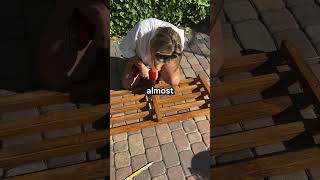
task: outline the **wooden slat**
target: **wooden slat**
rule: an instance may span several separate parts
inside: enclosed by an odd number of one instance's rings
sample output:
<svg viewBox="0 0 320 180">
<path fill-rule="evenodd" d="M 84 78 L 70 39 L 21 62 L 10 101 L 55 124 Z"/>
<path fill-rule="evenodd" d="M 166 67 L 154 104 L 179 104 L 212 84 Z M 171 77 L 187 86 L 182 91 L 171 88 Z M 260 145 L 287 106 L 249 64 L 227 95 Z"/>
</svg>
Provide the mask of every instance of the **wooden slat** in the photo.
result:
<svg viewBox="0 0 320 180">
<path fill-rule="evenodd" d="M 210 92 L 210 87 L 206 80 L 204 73 L 200 73 L 199 76 L 200 81 L 204 87 L 206 91 L 208 94 L 209 96 Z"/>
<path fill-rule="evenodd" d="M 241 72 L 247 72 L 252 70 L 258 67 L 264 63 L 268 60 L 267 54 L 265 53 L 260 53 L 258 54 L 249 55 L 238 57 L 234 57 L 225 59 L 224 64 L 218 74 L 218 76 L 224 76 L 229 74 L 233 74 Z"/>
<path fill-rule="evenodd" d="M 155 114 L 156 114 L 157 121 L 159 121 L 163 118 L 162 117 L 160 106 L 158 101 L 159 97 L 158 95 L 152 95 L 151 97 L 153 102 Z"/>
<path fill-rule="evenodd" d="M 112 108 L 110 111 L 110 113 L 111 115 L 120 113 L 129 111 L 136 110 L 140 109 L 146 106 L 147 104 L 147 102 L 141 102 L 143 103 L 138 103 L 134 104 L 121 107 L 116 108 Z"/>
<path fill-rule="evenodd" d="M 189 86 L 185 86 L 177 88 L 175 88 L 175 93 L 180 93 L 186 91 L 191 91 L 196 89 L 200 87 L 199 85 L 191 85 Z"/>
<path fill-rule="evenodd" d="M 280 80 L 278 75 L 274 73 L 273 74 L 263 75 L 250 78 L 241 80 L 234 80 L 226 82 L 211 86 L 213 94 L 213 98 L 220 98 L 234 95 L 254 93 L 260 92 L 270 87 L 276 83 Z"/>
<path fill-rule="evenodd" d="M 320 149 L 316 147 L 315 148 L 311 148 L 294 152 L 289 152 L 287 153 L 263 157 L 252 160 L 218 167 L 212 168 L 210 174 L 212 179 L 219 180 L 252 180 L 261 179 L 270 176 L 274 176 L 278 175 L 287 174 L 298 171 L 315 167 L 319 167 L 320 161 Z"/>
<path fill-rule="evenodd" d="M 230 152 L 248 148 L 250 148 L 286 141 L 291 139 L 305 130 L 302 122 L 295 122 L 291 123 L 263 128 L 251 130 L 245 132 L 241 132 L 212 138 L 211 141 L 211 153 L 215 155 L 222 153 Z"/>
<path fill-rule="evenodd" d="M 164 124 L 177 121 L 189 119 L 194 117 L 201 116 L 209 115 L 210 111 L 210 108 L 205 108 L 207 109 L 203 109 L 189 112 L 175 115 L 164 117 L 159 122 L 153 121 L 146 121 L 138 123 L 128 125 L 119 127 L 113 128 L 110 129 L 110 135 L 118 134 L 120 133 L 132 131 L 141 129 L 153 126 L 158 126 L 156 125 Z"/>
<path fill-rule="evenodd" d="M 169 96 L 171 97 L 163 98 L 159 99 L 159 103 L 162 104 L 177 102 L 178 102 L 190 99 L 195 99 L 203 95 L 205 95 L 205 93 L 203 92 L 196 92 L 194 93 L 193 93 L 181 95 Z"/>
<path fill-rule="evenodd" d="M 144 118 L 148 116 L 149 115 L 149 111 L 142 111 L 144 112 L 140 112 L 136 113 L 123 116 L 115 117 L 110 119 L 111 121 L 111 123 L 118 123 L 127 121 L 135 119 Z"/>
<path fill-rule="evenodd" d="M 211 120 L 211 125 L 214 126 L 218 126 L 228 124 L 236 123 L 245 120 L 251 120 L 268 117 L 271 117 L 283 111 L 293 104 L 292 103 L 291 99 L 287 96 L 283 96 L 281 97 L 277 97 L 263 100 L 254 102 L 247 103 L 225 107 L 214 109 L 213 110 L 213 117 Z"/>
<path fill-rule="evenodd" d="M 131 97 L 121 98 L 115 99 L 111 99 L 110 104 L 113 105 L 122 103 L 133 102 L 140 100 L 146 96 L 143 94 L 142 95 L 130 96 Z"/>
<path fill-rule="evenodd" d="M 0 152 L 0 167 L 9 167 L 16 166 L 20 164 L 25 164 L 31 162 L 35 162 L 35 161 L 48 159 L 54 157 L 66 155 L 79 152 L 83 152 L 83 149 L 87 150 L 88 149 L 96 149 L 105 145 L 109 144 L 109 139 L 108 130 L 100 130 L 98 131 L 82 134 L 53 139 L 41 141 L 33 144 L 29 146 L 14 146 L 9 148 L 1 149 Z"/>
<path fill-rule="evenodd" d="M 88 162 L 78 164 L 74 165 L 56 168 L 28 174 L 17 176 L 6 178 L 4 179 L 9 180 L 53 180 L 62 179 L 60 180 L 69 179 L 85 180 L 92 179 L 103 178 L 110 175 L 109 174 L 110 160 L 106 158 L 107 159 L 104 159 Z"/>
<path fill-rule="evenodd" d="M 25 93 L 2 97 L 0 97 L 0 113 L 8 112 L 17 111 L 24 109 L 26 109 L 41 106 L 45 106 L 49 105 L 54 104 L 64 103 L 69 101 L 69 95 L 64 93 L 54 92 L 48 91 L 44 91 L 40 90 L 42 91 L 37 91 Z"/>
<path fill-rule="evenodd" d="M 205 104 L 206 102 L 205 100 L 202 100 L 193 102 L 187 103 L 185 103 L 177 105 L 165 107 L 160 108 L 160 113 L 164 113 L 168 112 L 177 111 L 185 109 L 193 108 L 194 107 L 198 107 Z"/>
<path fill-rule="evenodd" d="M 38 117 L 29 119 L 25 119 L 25 118 L 17 120 L 14 122 L 0 123 L 0 138 L 4 138 L 10 136 L 24 135 L 29 134 L 46 131 L 63 128 L 72 127 L 84 123 L 88 123 L 93 122 L 105 116 L 109 105 L 104 103 L 103 105 L 93 106 L 69 111 L 59 112 L 50 113 L 46 115 L 42 115 Z"/>
</svg>

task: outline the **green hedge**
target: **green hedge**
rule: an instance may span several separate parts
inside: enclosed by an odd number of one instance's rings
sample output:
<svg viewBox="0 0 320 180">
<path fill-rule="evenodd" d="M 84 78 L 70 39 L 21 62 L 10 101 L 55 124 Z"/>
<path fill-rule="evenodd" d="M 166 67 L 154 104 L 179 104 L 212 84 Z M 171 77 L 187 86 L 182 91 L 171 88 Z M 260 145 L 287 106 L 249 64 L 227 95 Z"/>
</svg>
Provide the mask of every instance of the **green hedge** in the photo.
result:
<svg viewBox="0 0 320 180">
<path fill-rule="evenodd" d="M 129 30 L 137 23 L 142 20 L 151 17 L 163 20 L 179 26 L 185 27 L 189 27 L 208 19 L 209 15 L 210 0 L 111 0 L 111 13 L 110 32 L 112 36 L 117 36 L 125 34 Z"/>
</svg>

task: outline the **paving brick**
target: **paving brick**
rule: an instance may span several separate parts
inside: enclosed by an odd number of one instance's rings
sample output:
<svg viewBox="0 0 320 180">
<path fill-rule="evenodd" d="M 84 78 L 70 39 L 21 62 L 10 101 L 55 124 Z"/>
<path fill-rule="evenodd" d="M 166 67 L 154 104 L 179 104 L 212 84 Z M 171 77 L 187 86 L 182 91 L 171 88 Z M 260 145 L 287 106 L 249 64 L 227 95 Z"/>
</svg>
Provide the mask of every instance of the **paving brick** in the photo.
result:
<svg viewBox="0 0 320 180">
<path fill-rule="evenodd" d="M 145 128 L 141 130 L 143 138 L 154 136 L 156 135 L 155 128 L 153 127 L 147 127 L 149 128 Z"/>
<path fill-rule="evenodd" d="M 72 103 L 64 103 L 62 104 L 57 104 L 46 106 L 44 106 L 40 108 L 40 112 L 41 114 L 45 114 L 51 112 L 58 112 L 70 110 L 73 110 L 77 108 L 76 104 Z"/>
<path fill-rule="evenodd" d="M 183 121 L 183 126 L 186 133 L 194 132 L 197 131 L 197 127 L 195 122 L 192 120 L 185 120 L 187 121 Z"/>
<path fill-rule="evenodd" d="M 130 165 L 131 161 L 130 163 L 130 155 L 129 151 L 125 151 L 125 152 L 116 153 L 115 156 L 115 165 L 116 169 L 122 168 Z"/>
<path fill-rule="evenodd" d="M 136 134 L 141 134 L 141 130 L 137 130 L 135 131 L 130 131 L 128 132 L 128 136 Z"/>
<path fill-rule="evenodd" d="M 116 153 L 126 151 L 128 151 L 128 141 L 122 141 L 114 143 L 113 148 L 114 146 L 114 152 Z"/>
<path fill-rule="evenodd" d="M 140 154 L 142 155 L 139 155 L 131 157 L 131 165 L 132 171 L 136 171 L 140 168 L 146 165 L 147 163 L 147 159 L 145 154 Z"/>
<path fill-rule="evenodd" d="M 282 0 L 267 0 L 269 1 L 261 0 L 252 0 L 252 1 L 258 10 L 260 12 L 276 10 L 279 10 L 285 8 L 285 5 Z"/>
<path fill-rule="evenodd" d="M 193 53 L 191 52 L 186 52 L 185 50 L 184 54 L 187 60 L 190 64 L 191 66 L 195 64 L 199 64 L 198 60 L 197 59 Z"/>
<path fill-rule="evenodd" d="M 210 124 L 208 120 L 205 120 L 197 122 L 197 125 L 199 130 L 201 134 L 205 133 L 210 132 Z"/>
<path fill-rule="evenodd" d="M 171 131 L 175 130 L 180 129 L 182 128 L 182 124 L 181 121 L 175 121 L 177 122 L 172 122 L 168 124 Z"/>
<path fill-rule="evenodd" d="M 127 133 L 120 133 L 122 134 L 117 134 L 112 136 L 112 139 L 114 143 L 117 142 L 127 140 L 128 136 Z"/>
<path fill-rule="evenodd" d="M 206 148 L 210 148 L 210 133 L 204 133 L 206 134 L 202 134 L 203 141 L 204 141 L 206 146 L 208 147 Z"/>
<path fill-rule="evenodd" d="M 30 173 L 47 169 L 47 167 L 44 162 L 45 161 L 41 161 L 39 162 L 34 162 L 29 164 L 21 165 L 17 167 L 10 169 L 8 169 L 5 173 L 5 177 L 7 177 L 19 175 L 23 174 Z"/>
<path fill-rule="evenodd" d="M 38 142 L 42 140 L 41 134 L 39 132 L 38 134 L 26 135 L 19 136 L 17 137 L 13 137 L 7 138 L 2 140 L 2 147 L 4 148 L 11 147 L 19 145 L 23 145 L 32 144 Z"/>
<path fill-rule="evenodd" d="M 183 68 L 190 68 L 191 67 L 185 56 L 182 56 L 181 63 L 180 61 L 180 66 Z"/>
<path fill-rule="evenodd" d="M 293 16 L 289 11 L 285 9 L 286 10 L 282 10 L 276 11 L 266 12 L 262 14 L 262 18 L 271 33 L 279 32 L 291 29 L 299 29 L 299 27 Z"/>
<path fill-rule="evenodd" d="M 286 5 L 286 6 L 291 7 L 297 6 L 298 7 L 308 4 L 309 5 L 314 4 L 314 1 L 312 0 L 284 0 L 284 1 Z"/>
<path fill-rule="evenodd" d="M 302 27 L 306 28 L 305 27 L 313 25 L 320 25 L 319 16 L 320 18 L 320 6 L 313 4 L 314 5 L 309 5 L 297 6 L 293 8 L 292 7 L 292 12 L 295 16 Z"/>
<path fill-rule="evenodd" d="M 262 146 L 256 147 L 255 150 L 259 156 L 267 154 L 275 153 L 276 152 L 285 151 L 285 146 L 281 143 L 276 143 L 278 144 L 274 144 Z"/>
<path fill-rule="evenodd" d="M 320 179 L 320 168 L 311 168 L 310 171 L 310 173 L 313 179 L 317 180 Z"/>
<path fill-rule="evenodd" d="M 129 166 L 130 167 L 126 167 L 116 170 L 116 180 L 123 180 L 130 175 L 131 175 L 132 171 L 131 167 Z"/>
<path fill-rule="evenodd" d="M 208 151 L 207 150 L 207 149 L 203 142 L 197 142 L 199 143 L 195 143 L 191 145 L 191 148 L 194 154 L 197 155 L 199 153 Z"/>
<path fill-rule="evenodd" d="M 86 153 L 84 152 L 80 153 L 71 155 L 64 156 L 51 158 L 47 160 L 48 169 L 49 168 L 54 168 L 69 165 L 80 163 L 86 161 Z"/>
<path fill-rule="evenodd" d="M 241 47 L 235 39 L 236 38 L 230 37 L 232 38 L 225 38 L 224 41 L 224 50 L 225 56 L 226 58 L 230 57 L 234 57 L 241 56 L 242 47 L 241 49 Z M 227 62 L 227 59 L 226 60 Z"/>
<path fill-rule="evenodd" d="M 143 139 L 141 134 L 132 134 L 134 135 L 130 135 L 128 139 L 129 139 L 129 148 L 131 156 L 139 155 L 140 154 L 144 154 L 145 152 L 144 144 L 143 143 Z"/>
<path fill-rule="evenodd" d="M 149 168 L 151 176 L 152 177 L 156 177 L 161 175 L 165 173 L 166 172 L 166 168 L 164 162 L 162 161 L 158 161 L 160 162 L 156 162 L 151 166 Z"/>
<path fill-rule="evenodd" d="M 39 115 L 39 113 L 37 109 L 35 108 L 31 108 L 33 109 L 28 109 L 14 112 L 10 112 L 4 113 L 1 115 L 1 122 L 9 122 L 14 121 L 18 119 L 22 120 L 21 119 L 23 118 L 27 120 L 32 118 L 40 116 Z"/>
<path fill-rule="evenodd" d="M 190 149 L 190 145 L 189 144 L 188 139 L 185 133 L 182 129 L 178 129 L 180 130 L 173 131 L 172 134 L 173 140 L 177 149 L 178 153 L 179 152 Z"/>
<path fill-rule="evenodd" d="M 168 180 L 167 176 L 168 175 L 164 174 L 163 175 L 152 178 L 152 180 Z"/>
<path fill-rule="evenodd" d="M 164 162 L 167 168 L 175 166 L 179 164 L 180 162 L 179 163 L 179 158 L 177 152 L 177 151 L 173 143 L 169 143 L 165 144 L 161 146 L 161 150 Z"/>
<path fill-rule="evenodd" d="M 159 146 L 155 147 L 153 147 L 146 150 L 146 154 L 148 162 L 154 161 L 153 162 L 161 161 L 162 159 L 161 151 Z"/>
<path fill-rule="evenodd" d="M 200 133 L 198 132 L 192 132 L 194 133 L 189 133 L 187 136 L 190 143 L 191 144 L 197 142 L 201 142 L 202 141 L 202 137 Z"/>
<path fill-rule="evenodd" d="M 271 180 L 284 180 L 288 179 L 293 180 L 308 180 L 308 178 L 305 172 L 304 171 L 301 171 L 297 172 L 285 175 L 281 175 L 270 177 L 268 178 Z"/>
<path fill-rule="evenodd" d="M 185 177 L 181 166 L 174 166 L 176 167 L 172 167 L 168 169 L 168 178 L 171 180 L 185 180 Z"/>
<path fill-rule="evenodd" d="M 144 171 L 142 172 L 135 177 L 134 180 L 144 180 L 151 179 L 151 177 L 149 171 Z"/>
<path fill-rule="evenodd" d="M 114 180 L 117 178 L 115 176 L 116 172 L 114 167 L 110 167 L 110 172 L 109 170 L 110 177 L 109 175 L 110 179 L 110 180 Z"/>
<path fill-rule="evenodd" d="M 245 130 L 254 129 L 270 126 L 274 125 L 274 122 L 272 118 L 271 117 L 269 118 L 262 118 L 254 120 L 244 121 L 243 122 L 243 127 Z"/>
<path fill-rule="evenodd" d="M 152 136 L 152 137 L 145 138 L 144 140 L 144 144 L 145 148 L 149 148 L 154 147 L 159 145 L 159 144 L 158 140 L 156 136 Z"/>
<path fill-rule="evenodd" d="M 273 41 L 273 40 L 265 27 L 260 21 L 254 20 L 251 20 L 243 22 L 234 25 L 234 28 L 237 35 L 244 49 L 252 49 L 269 52 L 271 51 L 275 51 L 276 47 Z"/>
<path fill-rule="evenodd" d="M 192 151 L 190 150 L 186 150 L 188 151 L 183 151 L 179 153 L 179 154 L 181 165 L 185 175 L 188 176 L 192 175 L 191 174 L 191 170 L 190 172 L 192 165 L 193 164 L 191 164 L 193 156 L 194 156 Z"/>
<path fill-rule="evenodd" d="M 212 135 L 213 136 L 225 135 L 226 134 L 238 132 L 242 130 L 239 124 L 226 124 L 228 125 L 220 126 L 213 127 L 211 131 L 210 132 Z"/>
<path fill-rule="evenodd" d="M 110 152 L 110 167 L 113 167 L 115 165 L 114 162 L 114 153 L 112 152 Z"/>
<path fill-rule="evenodd" d="M 171 142 L 172 142 L 172 138 L 169 128 L 167 124 L 163 124 L 163 125 L 156 126 L 156 131 L 158 139 L 159 139 L 159 143 L 161 144 L 165 144 Z"/>
<path fill-rule="evenodd" d="M 231 162 L 240 160 L 244 159 L 251 158 L 254 156 L 250 149 L 243 149 L 245 150 L 235 151 L 237 152 L 226 153 L 222 155 L 217 157 L 216 159 L 219 164 Z"/>
<path fill-rule="evenodd" d="M 197 77 L 195 72 L 194 72 L 192 68 L 187 68 L 183 69 L 183 71 L 186 77 L 189 78 L 196 78 Z"/>
<path fill-rule="evenodd" d="M 305 30 L 308 36 L 311 40 L 312 43 L 315 44 L 319 43 L 320 41 L 320 35 L 319 37 L 320 31 L 320 25 L 313 25 L 315 26 L 310 26 L 306 27 L 306 29 Z"/>
<path fill-rule="evenodd" d="M 44 132 L 44 138 L 48 139 L 52 139 L 62 137 L 69 136 L 77 134 L 80 134 L 81 132 L 81 126 L 76 126 L 78 127 L 67 128 L 63 129 L 59 129 L 50 131 Z"/>
<path fill-rule="evenodd" d="M 249 1 L 239 1 L 241 2 L 233 3 L 226 3 L 224 6 L 224 10 L 227 16 L 230 20 L 232 22 L 238 22 L 247 20 L 252 19 L 256 19 L 258 18 L 257 14 L 255 10 L 252 6 Z"/>
<path fill-rule="evenodd" d="M 197 116 L 195 117 L 194 118 L 195 123 L 196 122 L 204 120 L 207 120 L 206 116 Z"/>
</svg>

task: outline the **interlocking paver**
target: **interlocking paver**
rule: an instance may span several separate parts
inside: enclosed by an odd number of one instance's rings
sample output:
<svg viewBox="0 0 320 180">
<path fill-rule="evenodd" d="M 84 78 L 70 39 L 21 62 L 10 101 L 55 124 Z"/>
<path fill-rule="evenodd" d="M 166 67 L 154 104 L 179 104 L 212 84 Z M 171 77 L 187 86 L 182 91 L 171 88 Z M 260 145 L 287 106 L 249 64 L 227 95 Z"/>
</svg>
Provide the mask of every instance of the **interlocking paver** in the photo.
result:
<svg viewBox="0 0 320 180">
<path fill-rule="evenodd" d="M 164 162 L 162 161 L 158 161 L 160 162 L 156 162 L 149 168 L 151 176 L 152 177 L 156 177 L 161 175 L 165 173 L 166 172 L 166 168 Z"/>
<path fill-rule="evenodd" d="M 177 151 L 173 143 L 169 143 L 165 144 L 161 146 L 161 150 L 164 162 L 167 168 L 178 165 L 180 163 Z"/>
<path fill-rule="evenodd" d="M 112 136 L 113 142 L 117 142 L 125 140 L 127 140 L 128 136 L 127 133 L 120 133 L 122 134 L 117 134 Z"/>
<path fill-rule="evenodd" d="M 190 145 L 189 144 L 188 139 L 184 131 L 185 130 L 180 129 L 178 130 L 176 130 L 172 132 L 172 136 L 174 141 L 174 143 L 178 152 L 179 152 L 190 149 Z"/>
<path fill-rule="evenodd" d="M 132 173 L 132 170 L 130 166 L 126 167 L 125 167 L 117 170 L 116 173 L 116 180 L 123 180 L 127 177 Z"/>
<path fill-rule="evenodd" d="M 179 153 L 179 154 L 181 165 L 183 169 L 185 176 L 189 176 L 191 175 L 191 171 L 192 163 L 191 165 L 192 159 L 194 156 L 193 152 L 190 150 L 186 150 L 188 151 L 183 151 Z"/>
<path fill-rule="evenodd" d="M 22 165 L 19 166 L 8 170 L 5 173 L 5 177 L 15 176 L 18 175 L 28 173 L 39 171 L 47 169 L 47 168 L 46 164 L 42 161 L 38 162 L 36 162 L 28 164 Z"/>
<path fill-rule="evenodd" d="M 279 32 L 291 29 L 299 29 L 299 27 L 292 14 L 287 10 L 280 10 L 278 11 L 274 11 L 262 13 L 262 18 L 271 33 Z"/>
<path fill-rule="evenodd" d="M 134 135 L 130 135 L 128 139 L 129 141 L 129 148 L 131 156 L 140 155 L 138 154 L 143 154 L 145 153 L 145 149 L 143 143 L 143 139 L 141 134 L 132 134 Z"/>
<path fill-rule="evenodd" d="M 260 12 L 276 10 L 279 10 L 285 8 L 285 5 L 282 0 L 267 0 L 269 1 L 261 0 L 252 0 L 252 1 L 258 10 Z"/>
<path fill-rule="evenodd" d="M 275 51 L 276 47 L 269 33 L 266 28 L 260 21 L 256 20 L 248 20 L 250 21 L 245 21 L 240 23 L 234 24 L 235 31 L 244 49 L 252 49 L 269 52 L 270 51 Z"/>
<path fill-rule="evenodd" d="M 228 153 L 226 153 L 222 155 L 217 157 L 216 159 L 219 164 L 226 163 L 239 160 L 248 158 L 252 158 L 254 156 L 251 150 L 247 149 L 244 149 L 239 151 Z"/>
<path fill-rule="evenodd" d="M 208 147 L 206 148 L 210 148 L 210 133 L 205 133 L 203 134 L 202 135 L 203 141 L 204 141 L 206 146 Z"/>
<path fill-rule="evenodd" d="M 124 151 L 128 151 L 128 141 L 124 140 L 126 141 L 122 141 L 114 143 L 113 148 L 114 146 L 114 153 L 122 152 Z"/>
<path fill-rule="evenodd" d="M 135 171 L 147 164 L 147 159 L 145 154 L 140 154 L 142 155 L 139 155 L 131 157 L 131 163 L 132 171 Z"/>
<path fill-rule="evenodd" d="M 193 132 L 191 133 L 190 133 L 187 135 L 188 139 L 191 144 L 197 142 L 201 142 L 202 141 L 202 137 L 200 133 L 198 132 Z"/>
<path fill-rule="evenodd" d="M 172 142 L 172 138 L 169 128 L 167 124 L 163 124 L 165 125 L 156 126 L 157 137 L 158 137 L 160 145 L 161 144 L 165 144 L 171 142 Z"/>
<path fill-rule="evenodd" d="M 147 180 L 151 179 L 151 177 L 149 171 L 146 171 L 146 170 L 142 172 L 133 179 L 136 180 Z"/>
<path fill-rule="evenodd" d="M 293 15 L 294 14 L 298 21 L 302 26 L 304 28 L 311 25 L 320 25 L 319 16 L 320 18 L 320 6 L 319 6 L 315 4 L 311 5 L 295 6 L 296 7 L 292 8 Z"/>
<path fill-rule="evenodd" d="M 154 136 L 156 135 L 155 128 L 156 127 L 147 127 L 149 128 L 145 128 L 141 130 L 142 132 L 143 138 Z"/>
<path fill-rule="evenodd" d="M 210 132 L 210 125 L 209 121 L 205 120 L 197 122 L 197 125 L 199 130 L 201 134 L 205 133 Z"/>
<path fill-rule="evenodd" d="M 164 174 L 153 178 L 151 179 L 153 180 L 168 180 L 168 179 L 167 175 Z"/>
<path fill-rule="evenodd" d="M 168 124 L 170 128 L 171 131 L 175 130 L 180 129 L 182 128 L 182 124 L 181 121 L 176 121 L 178 122 L 172 122 Z"/>
<path fill-rule="evenodd" d="M 196 131 L 197 129 L 196 123 L 191 119 L 192 120 L 189 120 L 183 121 L 183 127 L 185 131 L 186 132 L 188 133 Z"/>
<path fill-rule="evenodd" d="M 262 146 L 256 147 L 255 150 L 257 154 L 257 155 L 261 156 L 262 155 L 269 154 L 282 151 L 285 151 L 285 146 L 281 143 L 276 143 L 278 144 L 273 144 Z"/>
<path fill-rule="evenodd" d="M 131 164 L 130 159 L 130 155 L 129 151 L 124 151 L 126 152 L 120 152 L 115 154 L 115 166 L 117 169 L 129 166 Z"/>
<path fill-rule="evenodd" d="M 170 180 L 185 180 L 185 177 L 181 166 L 174 166 L 176 167 L 172 167 L 168 169 L 168 176 Z"/>
<path fill-rule="evenodd" d="M 149 148 L 154 147 L 159 145 L 159 144 L 158 140 L 156 136 L 152 136 L 152 137 L 145 138 L 144 140 L 144 144 L 145 148 Z"/>
<path fill-rule="evenodd" d="M 155 162 L 160 161 L 162 160 L 162 156 L 161 151 L 159 146 L 151 148 L 150 148 L 146 150 L 146 154 L 148 162 L 152 162 L 151 161 Z"/>
<path fill-rule="evenodd" d="M 199 153 L 208 151 L 207 150 L 207 149 L 203 142 L 197 142 L 199 143 L 195 143 L 191 145 L 192 150 L 195 155 L 197 155 Z"/>
<path fill-rule="evenodd" d="M 224 10 L 227 16 L 230 20 L 232 22 L 239 22 L 252 19 L 258 19 L 258 16 L 255 10 L 249 1 L 239 1 L 241 2 L 233 3 L 226 3 L 224 6 Z"/>
</svg>

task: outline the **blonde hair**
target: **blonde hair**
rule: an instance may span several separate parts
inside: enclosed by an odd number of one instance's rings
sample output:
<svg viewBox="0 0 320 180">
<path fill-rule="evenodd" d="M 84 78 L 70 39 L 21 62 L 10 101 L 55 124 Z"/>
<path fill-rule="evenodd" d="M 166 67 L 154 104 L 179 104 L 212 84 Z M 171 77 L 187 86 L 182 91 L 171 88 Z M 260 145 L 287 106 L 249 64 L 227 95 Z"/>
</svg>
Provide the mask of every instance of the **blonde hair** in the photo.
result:
<svg viewBox="0 0 320 180">
<path fill-rule="evenodd" d="M 155 35 L 151 40 L 151 46 L 150 48 L 153 64 L 156 67 L 158 64 L 163 63 L 175 62 L 176 66 L 176 68 L 179 68 L 180 63 L 182 56 L 182 46 L 181 39 L 178 33 L 170 27 L 159 27 Z"/>
</svg>

